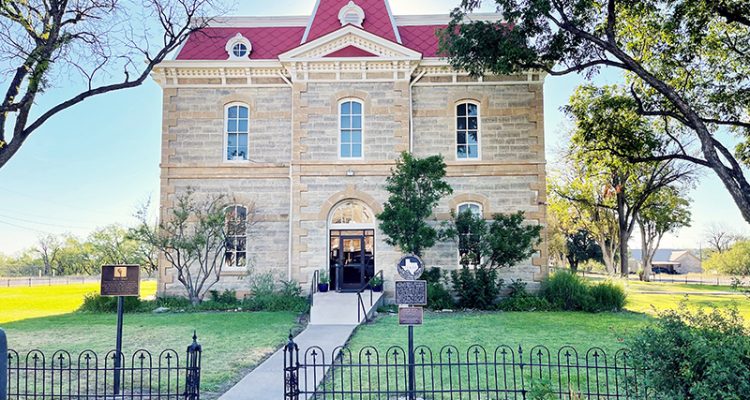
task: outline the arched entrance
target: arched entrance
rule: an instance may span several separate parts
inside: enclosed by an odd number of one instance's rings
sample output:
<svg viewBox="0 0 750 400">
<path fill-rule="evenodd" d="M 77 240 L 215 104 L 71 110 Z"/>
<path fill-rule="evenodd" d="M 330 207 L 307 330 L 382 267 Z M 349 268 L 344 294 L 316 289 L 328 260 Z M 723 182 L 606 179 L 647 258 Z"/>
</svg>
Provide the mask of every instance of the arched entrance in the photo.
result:
<svg viewBox="0 0 750 400">
<path fill-rule="evenodd" d="M 371 209 L 364 203 L 358 200 L 349 199 L 341 202 L 334 206 L 330 212 L 328 224 L 329 240 L 329 263 L 331 286 L 338 291 L 357 291 L 367 284 L 374 274 L 375 256 L 375 216 Z"/>
</svg>

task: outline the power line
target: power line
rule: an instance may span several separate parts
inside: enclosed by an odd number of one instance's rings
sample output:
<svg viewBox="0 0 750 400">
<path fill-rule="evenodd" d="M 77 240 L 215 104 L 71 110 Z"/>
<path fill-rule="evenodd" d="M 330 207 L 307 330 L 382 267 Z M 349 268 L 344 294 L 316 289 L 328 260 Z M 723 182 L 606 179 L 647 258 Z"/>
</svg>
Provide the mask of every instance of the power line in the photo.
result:
<svg viewBox="0 0 750 400">
<path fill-rule="evenodd" d="M 85 209 L 78 207 L 48 200 L 45 198 L 37 196 L 33 196 L 28 194 L 12 190 L 5 187 L 0 186 L 0 190 L 20 196 L 28 198 L 38 202 L 45 203 L 74 210 L 82 211 L 88 213 L 95 213 L 101 215 L 108 215 L 107 213 L 90 209 Z"/>
<path fill-rule="evenodd" d="M 49 234 L 49 232 L 43 231 L 37 229 L 31 228 L 25 226 L 19 225 L 12 223 L 6 221 L 0 220 L 0 224 L 2 224 L 12 226 L 18 228 L 27 230 L 43 234 Z"/>
<path fill-rule="evenodd" d="M 61 228 L 72 229 L 84 229 L 88 230 L 93 228 L 87 227 L 68 225 L 62 225 L 44 222 L 42 222 L 14 217 L 6 215 L 0 214 L 0 217 L 7 218 L 13 220 L 35 224 L 48 226 Z"/>
</svg>

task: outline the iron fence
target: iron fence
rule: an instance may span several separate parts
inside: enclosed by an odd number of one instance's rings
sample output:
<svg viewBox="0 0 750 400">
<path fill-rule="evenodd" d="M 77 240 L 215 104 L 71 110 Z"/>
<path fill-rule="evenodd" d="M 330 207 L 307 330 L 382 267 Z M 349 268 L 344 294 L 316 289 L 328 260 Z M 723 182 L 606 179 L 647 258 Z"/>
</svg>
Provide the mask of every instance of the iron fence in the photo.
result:
<svg viewBox="0 0 750 400">
<path fill-rule="evenodd" d="M 7 371 L 7 400 L 50 399 L 70 400 L 119 399 L 200 400 L 201 345 L 197 341 L 197 337 L 193 334 L 193 341 L 187 348 L 184 359 L 176 350 L 165 350 L 157 355 L 145 350 L 138 350 L 128 359 L 124 354 L 111 351 L 101 358 L 96 352 L 89 350 L 84 351 L 75 356 L 64 350 L 55 352 L 49 357 L 40 350 L 32 350 L 22 355 L 13 350 L 8 350 Z M 115 375 L 119 375 L 119 387 L 115 386 Z M 115 368 L 116 357 L 120 357 L 120 366 Z"/>
<path fill-rule="evenodd" d="M 469 399 L 473 400 L 496 399 L 564 399 L 569 400 L 588 399 L 607 400 L 654 399 L 643 384 L 643 374 L 629 363 L 627 349 L 618 350 L 610 358 L 602 348 L 592 348 L 581 354 L 571 347 L 564 347 L 553 353 L 545 346 L 536 346 L 527 351 L 520 347 L 499 346 L 488 352 L 483 346 L 475 345 L 462 352 L 454 346 L 445 346 L 435 352 L 423 345 L 414 349 L 414 365 L 409 365 L 407 351 L 397 345 L 381 352 L 373 347 L 365 347 L 356 352 L 341 347 L 334 349 L 329 359 L 320 347 L 312 347 L 300 353 L 298 346 L 291 339 L 285 349 L 285 400 L 314 399 L 346 400 L 351 399 L 409 399 Z M 414 384 L 409 383 L 410 368 L 413 368 Z"/>
</svg>

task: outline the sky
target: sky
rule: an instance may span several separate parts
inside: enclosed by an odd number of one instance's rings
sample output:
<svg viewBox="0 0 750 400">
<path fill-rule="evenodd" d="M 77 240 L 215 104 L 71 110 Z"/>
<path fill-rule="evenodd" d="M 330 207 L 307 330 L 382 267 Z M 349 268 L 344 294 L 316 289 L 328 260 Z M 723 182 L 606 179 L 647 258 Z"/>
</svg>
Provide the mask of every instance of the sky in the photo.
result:
<svg viewBox="0 0 750 400">
<path fill-rule="evenodd" d="M 153 208 L 158 204 L 161 121 L 161 88 L 150 79 L 138 88 L 108 94 L 90 99 L 59 114 L 50 120 L 31 136 L 13 159 L 0 170 L 0 253 L 13 254 L 35 244 L 41 235 L 68 233 L 84 237 L 96 228 L 115 223 L 135 225 L 133 215 L 136 209 L 150 200 Z M 726 190 L 710 171 L 705 171 L 695 190 L 691 192 L 693 225 L 665 238 L 661 248 L 698 248 L 705 245 L 704 233 L 711 225 L 720 224 L 737 233 L 750 234 L 750 229 Z M 560 149 L 564 148 L 569 124 L 560 110 L 577 86 L 585 82 L 582 76 L 570 75 L 562 77 L 548 77 L 545 83 L 545 128 L 548 160 L 554 161 Z M 230 15 L 266 16 L 271 15 L 310 15 L 314 6 L 314 0 L 276 0 L 272 2 L 242 1 Z M 448 14 L 459 0 L 390 0 L 394 14 Z M 37 109 L 46 109 L 77 93 L 74 80 L 56 75 L 55 87 L 38 99 Z M 612 84 L 620 81 L 620 75 L 613 71 L 606 71 L 593 79 L 598 84 Z M 630 244 L 635 248 L 640 246 L 637 237 Z M 493 11 L 490 5 L 484 5 L 482 11 Z"/>
</svg>

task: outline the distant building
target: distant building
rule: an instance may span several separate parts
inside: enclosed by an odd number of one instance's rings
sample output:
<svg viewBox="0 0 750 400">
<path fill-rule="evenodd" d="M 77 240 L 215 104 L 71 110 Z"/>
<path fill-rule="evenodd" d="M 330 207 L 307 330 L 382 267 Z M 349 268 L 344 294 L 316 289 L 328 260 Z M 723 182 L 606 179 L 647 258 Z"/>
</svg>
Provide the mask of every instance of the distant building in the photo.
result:
<svg viewBox="0 0 750 400">
<path fill-rule="evenodd" d="M 673 273 L 677 274 L 698 273 L 702 272 L 702 267 L 700 258 L 688 250 L 660 249 L 656 251 L 652 263 L 652 270 L 656 272 Z M 631 252 L 632 261 L 636 267 L 642 267 L 643 263 L 643 257 L 642 250 L 636 249 Z"/>
</svg>

